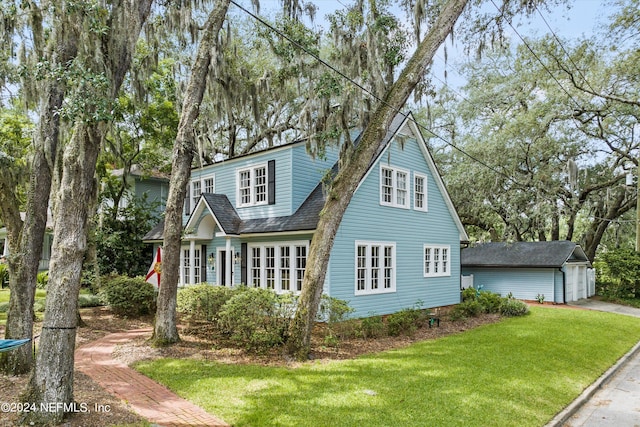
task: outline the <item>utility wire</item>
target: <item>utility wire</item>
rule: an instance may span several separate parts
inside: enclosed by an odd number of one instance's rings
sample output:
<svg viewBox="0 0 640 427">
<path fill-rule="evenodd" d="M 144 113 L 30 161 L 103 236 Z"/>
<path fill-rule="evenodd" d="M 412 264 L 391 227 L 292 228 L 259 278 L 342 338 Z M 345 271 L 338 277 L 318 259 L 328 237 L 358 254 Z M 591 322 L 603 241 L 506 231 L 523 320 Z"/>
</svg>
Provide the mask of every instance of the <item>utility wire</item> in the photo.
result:
<svg viewBox="0 0 640 427">
<path fill-rule="evenodd" d="M 574 62 L 572 57 L 564 46 L 562 42 L 555 32 L 551 27 L 538 7 L 534 5 L 535 8 L 541 18 L 556 40 L 563 51 L 582 79 L 592 92 L 597 93 L 595 89 L 591 85 L 576 63 Z"/>
<path fill-rule="evenodd" d="M 569 93 L 555 76 L 541 59 L 533 50 L 527 42 L 520 34 L 514 26 L 510 19 L 505 18 L 505 20 L 520 39 L 529 51 L 534 57 L 542 66 L 545 70 L 552 78 L 557 84 L 564 93 L 575 103 L 578 108 L 582 108 L 579 102 Z M 494 0 L 491 0 L 491 2 L 500 14 L 504 15 L 500 8 L 496 4 Z"/>
<path fill-rule="evenodd" d="M 373 93 L 368 89 L 352 79 L 334 66 L 321 58 L 281 31 L 260 17 L 239 4 L 233 0 L 229 2 L 234 5 L 243 12 L 270 30 L 288 41 L 293 45 L 307 54 L 324 66 L 328 68 L 379 102 L 388 106 L 390 105 Z M 454 149 L 458 151 L 472 160 L 521 187 L 525 187 L 514 178 L 504 172 L 497 169 L 467 152 L 449 141 L 432 130 L 412 119 L 415 125 L 424 130 Z M 394 108 L 395 112 L 408 119 L 408 114 Z"/>
</svg>

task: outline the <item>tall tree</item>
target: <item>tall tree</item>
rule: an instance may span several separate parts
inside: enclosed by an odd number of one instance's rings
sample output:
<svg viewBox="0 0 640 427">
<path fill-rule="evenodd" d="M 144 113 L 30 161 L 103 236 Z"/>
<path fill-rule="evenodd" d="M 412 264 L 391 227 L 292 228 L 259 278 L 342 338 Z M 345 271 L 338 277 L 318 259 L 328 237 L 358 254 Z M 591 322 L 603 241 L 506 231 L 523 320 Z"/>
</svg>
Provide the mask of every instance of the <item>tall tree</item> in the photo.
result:
<svg viewBox="0 0 640 427">
<path fill-rule="evenodd" d="M 15 11 L 29 12 L 18 14 L 28 19 L 20 25 L 22 29 L 31 29 L 33 51 L 28 55 L 23 48 L 20 60 L 27 70 L 30 64 L 37 72 L 29 79 L 23 77 L 22 92 L 28 102 L 38 104 L 38 126 L 34 136 L 34 147 L 25 210 L 24 222 L 17 215 L 17 209 L 13 209 L 12 219 L 5 218 L 10 237 L 11 255 L 8 260 L 11 290 L 5 335 L 6 339 L 33 338 L 33 304 L 35 295 L 36 279 L 46 225 L 53 166 L 56 158 L 60 128 L 60 111 L 64 98 L 66 82 L 64 76 L 69 63 L 77 53 L 78 28 L 75 24 L 76 13 L 59 2 L 44 2 L 40 6 L 34 2 L 22 2 L 13 10 L 8 4 L 3 6 Z M 33 366 L 33 355 L 30 348 L 24 346 L 12 352 L 4 353 L 0 359 L 1 370 L 19 375 L 28 372 Z M 18 200 L 14 197 L 9 204 L 17 207 Z M 6 192 L 7 197 L 15 192 Z"/>
<path fill-rule="evenodd" d="M 419 44 L 399 76 L 386 92 L 382 100 L 372 114 L 369 122 L 363 132 L 358 146 L 353 150 L 346 151 L 342 156 L 340 169 L 328 188 L 326 201 L 311 243 L 300 297 L 294 318 L 291 323 L 287 345 L 287 353 L 299 359 L 305 359 L 309 352 L 311 331 L 322 292 L 328 263 L 334 239 L 343 216 L 354 192 L 367 171 L 369 165 L 373 158 L 393 119 L 403 107 L 410 95 L 423 77 L 424 73 L 437 50 L 450 32 L 467 4 L 467 0 L 448 0 L 442 5 L 425 37 Z"/>
<path fill-rule="evenodd" d="M 51 412 L 37 411 L 23 414 L 21 422 L 46 423 L 58 423 L 64 418 L 64 405 L 73 402 L 73 374 L 76 328 L 77 297 L 79 292 L 82 263 L 86 248 L 88 214 L 91 208 L 91 200 L 95 201 L 96 187 L 95 173 L 96 163 L 109 118 L 111 102 L 115 99 L 131 63 L 131 57 L 141 30 L 151 10 L 151 0 L 136 1 L 131 0 L 116 3 L 107 8 L 95 3 L 60 2 L 59 13 L 69 9 L 79 12 L 75 24 L 85 29 L 78 44 L 80 51 L 72 66 L 76 84 L 69 96 L 68 110 L 59 112 L 65 117 L 74 119 L 70 141 L 65 145 L 59 167 L 58 187 L 53 201 L 54 233 L 48 290 L 45 306 L 45 314 L 35 368 L 24 395 L 25 399 L 36 404 L 52 404 L 57 409 Z M 62 14 L 56 24 L 65 23 Z"/>
<path fill-rule="evenodd" d="M 206 87 L 206 80 L 214 53 L 218 45 L 218 35 L 225 19 L 230 0 L 217 0 L 213 9 L 210 13 L 205 24 L 195 60 L 191 69 L 191 75 L 184 95 L 178 131 L 174 144 L 170 184 L 165 213 L 163 270 L 158 298 L 154 332 L 154 342 L 164 345 L 177 342 L 179 338 L 176 321 L 177 287 L 179 275 L 180 243 L 182 232 L 182 212 L 186 191 L 186 186 L 190 177 L 192 163 L 195 150 L 194 124 L 200 112 L 200 107 Z"/>
</svg>

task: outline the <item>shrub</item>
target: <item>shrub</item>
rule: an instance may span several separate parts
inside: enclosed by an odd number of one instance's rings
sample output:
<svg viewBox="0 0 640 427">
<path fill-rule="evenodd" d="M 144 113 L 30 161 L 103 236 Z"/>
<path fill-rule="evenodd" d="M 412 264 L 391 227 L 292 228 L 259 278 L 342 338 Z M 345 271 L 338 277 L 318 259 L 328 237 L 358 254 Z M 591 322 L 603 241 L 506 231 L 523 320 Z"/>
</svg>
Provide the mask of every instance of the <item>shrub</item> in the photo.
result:
<svg viewBox="0 0 640 427">
<path fill-rule="evenodd" d="M 464 302 L 470 300 L 475 300 L 477 296 L 477 293 L 475 288 L 470 287 L 465 289 L 462 292 L 462 302 Z"/>
<path fill-rule="evenodd" d="M 132 278 L 124 276 L 116 276 L 104 281 L 101 287 L 100 296 L 101 300 L 110 307 L 115 315 L 129 317 L 137 317 L 153 313 L 155 309 L 156 294 L 154 286 L 147 282 L 141 277 Z"/>
<path fill-rule="evenodd" d="M 415 308 L 407 308 L 392 314 L 387 317 L 387 331 L 390 336 L 396 336 L 403 334 L 411 335 L 416 331 L 418 327 L 422 325 L 426 319 L 426 316 L 422 309 Z"/>
<path fill-rule="evenodd" d="M 102 302 L 100 296 L 93 294 L 80 294 L 78 298 L 78 307 L 81 308 L 94 307 L 101 306 Z"/>
<path fill-rule="evenodd" d="M 185 314 L 196 320 L 212 321 L 216 319 L 220 311 L 226 302 L 233 296 L 234 292 L 238 292 L 230 288 L 222 286 L 214 286 L 206 284 L 200 284 L 180 289 L 177 296 L 177 308 L 178 312 Z M 239 290 L 244 288 L 235 288 Z"/>
<path fill-rule="evenodd" d="M 529 313 L 529 309 L 526 303 L 519 300 L 507 298 L 503 300 L 503 302 L 500 307 L 500 314 L 504 316 L 511 317 L 521 316 L 525 315 Z"/>
<path fill-rule="evenodd" d="M 9 305 L 9 301 L 0 303 L 0 313 L 7 313 L 8 311 Z"/>
<path fill-rule="evenodd" d="M 383 336 L 387 333 L 385 325 L 382 316 L 373 316 L 361 319 L 360 326 L 360 332 L 363 338 L 375 338 Z"/>
<path fill-rule="evenodd" d="M 36 287 L 40 289 L 45 289 L 48 283 L 49 277 L 49 272 L 47 271 L 44 271 L 37 273 L 36 280 Z"/>
<path fill-rule="evenodd" d="M 598 269 L 597 282 L 597 287 L 601 295 L 611 298 L 632 299 L 640 297 L 640 253 L 630 249 L 616 249 L 604 253 L 601 258 L 596 264 Z"/>
<path fill-rule="evenodd" d="M 485 291 L 481 291 L 477 297 L 477 301 L 481 306 L 482 312 L 489 313 L 498 313 L 500 309 L 503 299 L 499 294 L 493 292 Z"/>
<path fill-rule="evenodd" d="M 478 301 L 474 299 L 470 299 L 463 302 L 457 305 L 450 311 L 449 315 L 451 320 L 454 321 L 471 317 L 477 316 L 484 311 L 483 305 Z"/>
<path fill-rule="evenodd" d="M 277 296 L 274 291 L 258 288 L 248 288 L 245 292 L 236 292 L 224 305 L 218 314 L 217 325 L 221 332 L 228 335 L 232 342 L 252 352 L 263 352 L 284 342 L 285 335 L 291 318 L 293 299 L 290 295 Z"/>
</svg>

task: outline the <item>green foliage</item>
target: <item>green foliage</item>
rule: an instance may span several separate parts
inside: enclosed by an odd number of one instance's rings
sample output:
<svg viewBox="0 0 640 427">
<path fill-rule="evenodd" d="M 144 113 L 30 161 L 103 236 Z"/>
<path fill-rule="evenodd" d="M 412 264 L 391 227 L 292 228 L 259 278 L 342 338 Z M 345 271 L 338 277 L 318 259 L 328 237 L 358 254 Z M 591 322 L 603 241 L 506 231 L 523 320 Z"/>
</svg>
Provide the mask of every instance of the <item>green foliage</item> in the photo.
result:
<svg viewBox="0 0 640 427">
<path fill-rule="evenodd" d="M 537 299 L 538 303 L 543 304 L 545 299 L 545 295 L 543 294 L 537 294 L 536 297 L 536 301 Z"/>
<path fill-rule="evenodd" d="M 475 288 L 470 287 L 465 289 L 462 292 L 462 301 L 464 302 L 470 300 L 475 300 L 477 296 L 477 293 Z"/>
<path fill-rule="evenodd" d="M 0 263 L 0 289 L 3 288 L 8 287 L 9 279 L 9 274 L 8 267 L 6 263 Z"/>
<path fill-rule="evenodd" d="M 99 295 L 91 294 L 80 294 L 78 298 L 78 307 L 81 308 L 95 307 L 103 305 L 103 303 Z"/>
<path fill-rule="evenodd" d="M 376 338 L 384 336 L 387 334 L 386 326 L 383 320 L 382 316 L 371 316 L 366 318 L 361 319 L 360 326 L 360 332 L 363 338 L 367 339 L 372 338 Z"/>
<path fill-rule="evenodd" d="M 177 297 L 177 310 L 195 320 L 212 321 L 216 320 L 220 311 L 225 304 L 234 294 L 240 291 L 222 286 L 214 286 L 206 284 L 200 284 L 179 289 Z"/>
<path fill-rule="evenodd" d="M 484 311 L 483 305 L 477 300 L 473 299 L 469 299 L 457 305 L 450 311 L 449 315 L 452 321 L 455 321 L 471 317 L 476 317 Z"/>
<path fill-rule="evenodd" d="M 519 300 L 513 299 L 505 299 L 500 307 L 500 314 L 504 316 L 510 317 L 514 317 L 523 316 L 529 314 L 529 308 L 527 304 Z"/>
<path fill-rule="evenodd" d="M 264 352 L 273 347 L 283 343 L 293 311 L 293 299 L 290 294 L 278 295 L 273 291 L 259 288 L 249 288 L 243 291 L 235 291 L 233 296 L 226 302 L 218 314 L 217 326 L 221 332 L 228 336 L 230 340 L 239 346 L 249 351 L 259 353 Z"/>
<path fill-rule="evenodd" d="M 487 291 L 481 291 L 477 297 L 477 301 L 482 307 L 482 311 L 486 313 L 498 313 L 501 305 L 504 300 L 499 294 Z"/>
<path fill-rule="evenodd" d="M 102 301 L 109 306 L 115 315 L 126 317 L 137 317 L 153 313 L 155 309 L 156 295 L 154 286 L 147 282 L 141 277 L 132 278 L 125 276 L 116 276 L 110 278 L 103 283 L 99 294 Z"/>
<path fill-rule="evenodd" d="M 316 317 L 318 321 L 324 321 L 330 324 L 341 322 L 347 319 L 349 314 L 353 312 L 353 308 L 349 306 L 347 301 L 342 300 L 322 294 L 320 303 Z"/>
<path fill-rule="evenodd" d="M 506 316 L 518 316 L 528 313 L 528 307 L 525 303 L 516 300 L 510 297 L 501 297 L 499 294 L 479 289 L 470 288 L 463 290 L 463 302 L 457 305 L 449 312 L 450 320 L 455 321 L 471 317 L 475 317 L 482 313 L 499 313 Z"/>
<path fill-rule="evenodd" d="M 158 219 L 153 202 L 148 204 L 145 197 L 141 199 L 131 198 L 126 207 L 113 206 L 104 208 L 101 226 L 96 232 L 97 257 L 100 271 L 104 273 L 114 273 L 134 277 L 146 274 L 153 255 L 151 247 L 142 242 L 142 237 L 157 223 Z"/>
<path fill-rule="evenodd" d="M 640 298 L 640 253 L 630 249 L 623 248 L 604 252 L 596 264 L 598 272 L 596 285 L 599 294 L 609 298 L 632 299 Z"/>
<path fill-rule="evenodd" d="M 398 336 L 403 334 L 408 335 L 412 335 L 419 327 L 423 326 L 426 319 L 426 313 L 421 309 L 417 307 L 412 308 L 406 308 L 389 315 L 386 320 L 387 322 L 387 331 L 390 336 Z"/>
<path fill-rule="evenodd" d="M 36 284 L 37 288 L 42 289 L 46 289 L 49 279 L 49 272 L 47 271 L 42 271 L 37 274 L 36 279 Z"/>
</svg>

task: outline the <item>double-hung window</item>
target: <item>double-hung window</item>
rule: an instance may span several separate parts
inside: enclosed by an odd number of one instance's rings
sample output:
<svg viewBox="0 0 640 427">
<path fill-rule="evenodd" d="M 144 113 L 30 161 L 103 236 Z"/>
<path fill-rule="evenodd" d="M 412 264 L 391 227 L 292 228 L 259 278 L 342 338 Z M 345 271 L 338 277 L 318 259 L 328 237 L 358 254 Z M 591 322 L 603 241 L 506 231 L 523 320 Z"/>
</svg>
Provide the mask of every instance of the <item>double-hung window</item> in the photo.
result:
<svg viewBox="0 0 640 427">
<path fill-rule="evenodd" d="M 380 205 L 404 208 L 409 208 L 409 171 L 386 165 L 381 165 L 380 172 Z"/>
<path fill-rule="evenodd" d="M 204 177 L 199 177 L 193 178 L 187 186 L 187 193 L 185 199 L 185 207 L 184 214 L 187 215 L 191 214 L 198 202 L 202 193 L 215 193 L 215 175 L 209 175 Z"/>
<path fill-rule="evenodd" d="M 254 167 L 238 170 L 237 183 L 238 192 L 237 197 L 237 205 L 241 207 L 268 204 L 268 198 L 267 165 L 263 164 Z"/>
<path fill-rule="evenodd" d="M 416 210 L 427 211 L 427 177 L 424 175 L 418 173 L 414 173 L 414 201 L 413 208 Z"/>
<path fill-rule="evenodd" d="M 301 292 L 308 251 L 308 242 L 301 241 L 275 244 L 265 244 L 249 245 L 250 262 L 249 267 L 250 276 L 249 280 L 250 286 L 272 289 L 279 293 L 288 292 Z"/>
<path fill-rule="evenodd" d="M 424 245 L 424 276 L 426 277 L 451 276 L 450 267 L 450 246 L 446 245 Z"/>
<path fill-rule="evenodd" d="M 396 262 L 395 258 L 396 246 L 394 242 L 378 242 L 356 241 L 355 256 L 355 295 L 395 292 L 396 288 L 395 281 L 395 268 Z"/>
<path fill-rule="evenodd" d="M 182 285 L 191 284 L 197 284 L 207 280 L 202 276 L 203 260 L 202 262 L 203 254 L 202 247 L 196 246 L 192 251 L 190 247 L 186 246 L 181 248 L 181 258 L 180 281 Z"/>
</svg>

